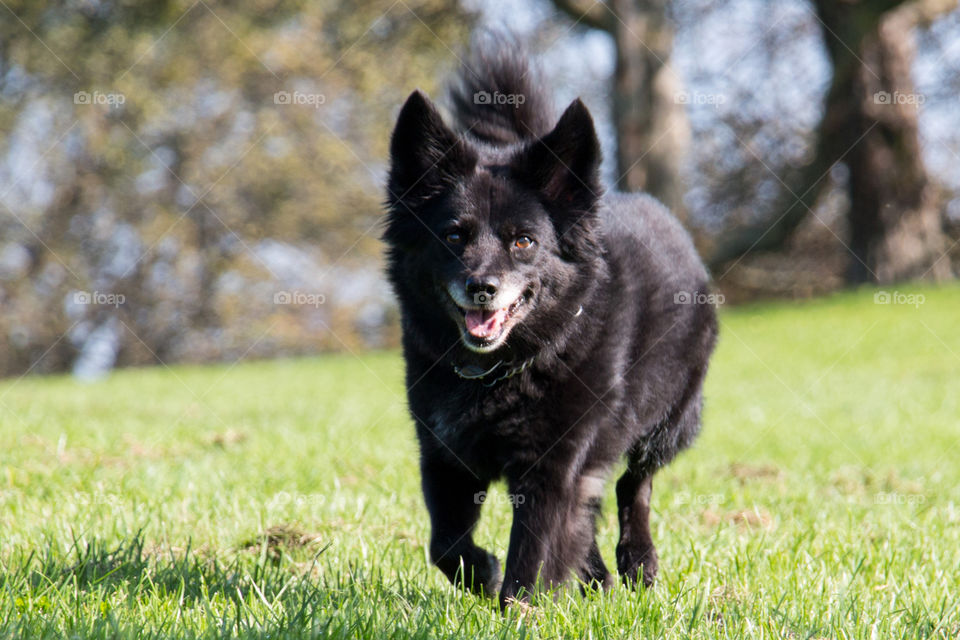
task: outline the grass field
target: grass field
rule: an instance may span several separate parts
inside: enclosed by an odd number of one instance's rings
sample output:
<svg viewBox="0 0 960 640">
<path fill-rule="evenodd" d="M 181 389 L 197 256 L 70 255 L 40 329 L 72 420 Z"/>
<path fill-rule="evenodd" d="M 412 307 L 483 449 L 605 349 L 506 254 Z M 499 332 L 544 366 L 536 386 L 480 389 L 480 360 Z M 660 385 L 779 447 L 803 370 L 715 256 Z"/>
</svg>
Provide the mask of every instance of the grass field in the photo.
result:
<svg viewBox="0 0 960 640">
<path fill-rule="evenodd" d="M 532 609 L 500 614 L 490 602 L 455 592 L 426 559 L 427 520 L 420 496 L 413 430 L 404 408 L 401 360 L 391 353 L 205 367 L 181 367 L 123 371 L 92 385 L 61 377 L 0 381 L 0 637 L 178 637 L 539 638 L 958 638 L 960 632 L 960 288 L 906 290 L 887 304 L 876 304 L 872 289 L 805 303 L 756 305 L 723 311 L 720 344 L 709 376 L 704 430 L 695 447 L 658 475 L 654 485 L 654 531 L 662 570 L 655 588 L 637 593 L 624 588 L 582 597 L 572 588 Z M 499 487 L 489 498 L 477 540 L 504 558 L 510 509 Z M 617 533 L 610 492 L 600 530 L 601 548 L 610 565 Z"/>
</svg>

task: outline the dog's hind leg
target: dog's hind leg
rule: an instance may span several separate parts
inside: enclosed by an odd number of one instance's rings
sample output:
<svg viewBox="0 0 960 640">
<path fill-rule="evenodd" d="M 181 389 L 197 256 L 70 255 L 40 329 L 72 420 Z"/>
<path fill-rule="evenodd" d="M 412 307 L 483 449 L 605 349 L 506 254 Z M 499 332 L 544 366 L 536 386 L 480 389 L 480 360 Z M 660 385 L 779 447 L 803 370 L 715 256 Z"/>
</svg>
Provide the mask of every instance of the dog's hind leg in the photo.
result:
<svg viewBox="0 0 960 640">
<path fill-rule="evenodd" d="M 606 590 L 613 586 L 613 578 L 605 564 L 595 538 L 585 559 L 584 563 L 580 568 L 578 572 L 580 578 L 589 588 L 601 588 Z"/>
<path fill-rule="evenodd" d="M 474 592 L 492 596 L 498 592 L 500 584 L 500 565 L 495 556 L 474 544 L 472 534 L 478 520 L 488 484 L 470 473 L 465 467 L 426 457 L 421 462 L 423 491 L 432 526 L 430 546 L 430 557 L 433 562 L 455 585 L 467 588 Z"/>
<path fill-rule="evenodd" d="M 671 461 L 677 454 L 691 443 L 699 430 L 702 399 L 700 388 L 702 375 L 702 370 L 692 377 L 682 400 L 670 414 L 629 451 L 627 469 L 617 483 L 616 489 L 620 527 L 620 539 L 616 549 L 618 571 L 627 584 L 636 584 L 640 579 L 646 587 L 652 585 L 658 569 L 658 558 L 650 532 L 650 506 L 652 491 L 652 478 L 657 469 Z"/>
<path fill-rule="evenodd" d="M 585 502 L 583 508 L 585 512 L 579 525 L 586 529 L 590 539 L 590 547 L 578 570 L 579 578 L 590 587 L 608 589 L 613 585 L 613 578 L 606 566 L 596 540 L 596 520 L 601 511 L 601 498 L 599 493 L 602 489 L 602 482 L 591 476 L 585 476 L 581 481 L 581 497 Z"/>
<path fill-rule="evenodd" d="M 617 482 L 616 489 L 620 527 L 620 538 L 616 549 L 617 567 L 625 583 L 634 586 L 640 579 L 646 587 L 652 585 L 658 569 L 657 553 L 651 536 L 649 523 L 650 501 L 652 493 L 652 473 L 636 467 L 629 462 L 627 470 Z"/>
</svg>

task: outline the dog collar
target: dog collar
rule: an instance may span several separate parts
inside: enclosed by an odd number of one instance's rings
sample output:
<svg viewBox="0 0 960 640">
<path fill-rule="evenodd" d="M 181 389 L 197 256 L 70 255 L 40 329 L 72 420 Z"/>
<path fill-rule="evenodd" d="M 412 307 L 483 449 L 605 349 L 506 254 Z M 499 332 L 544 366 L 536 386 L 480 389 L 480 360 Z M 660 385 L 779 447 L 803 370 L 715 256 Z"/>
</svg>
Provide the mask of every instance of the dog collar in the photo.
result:
<svg viewBox="0 0 960 640">
<path fill-rule="evenodd" d="M 484 386 L 491 387 L 498 382 L 512 377 L 522 372 L 531 365 L 535 357 L 532 357 L 519 364 L 511 366 L 511 363 L 505 365 L 503 361 L 499 361 L 487 370 L 484 370 L 480 367 L 476 365 L 468 365 L 461 367 L 454 364 L 453 370 L 459 377 L 469 380 L 480 380 Z M 483 380 L 492 375 L 502 367 L 506 367 L 500 375 L 489 380 Z"/>
</svg>

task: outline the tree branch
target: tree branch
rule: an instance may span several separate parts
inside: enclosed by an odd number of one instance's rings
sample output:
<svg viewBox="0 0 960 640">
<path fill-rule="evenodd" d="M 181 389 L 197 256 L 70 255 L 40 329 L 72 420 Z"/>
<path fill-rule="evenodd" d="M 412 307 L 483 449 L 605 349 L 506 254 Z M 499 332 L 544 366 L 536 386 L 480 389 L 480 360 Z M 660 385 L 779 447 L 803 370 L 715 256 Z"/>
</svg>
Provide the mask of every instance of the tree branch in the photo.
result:
<svg viewBox="0 0 960 640">
<path fill-rule="evenodd" d="M 610 32 L 612 28 L 612 15 L 603 1 L 591 4 L 583 3 L 578 0 L 552 0 L 553 4 L 557 10 L 563 13 L 576 22 L 592 28 Z"/>
<path fill-rule="evenodd" d="M 730 261 L 755 252 L 771 251 L 780 249 L 813 208 L 825 184 L 829 179 L 828 174 L 832 165 L 832 158 L 819 149 L 813 160 L 799 171 L 795 179 L 786 181 L 792 187 L 783 189 L 783 194 L 773 209 L 777 218 L 735 227 L 722 233 L 720 240 L 710 253 L 707 260 L 710 269 L 715 269 Z"/>
</svg>

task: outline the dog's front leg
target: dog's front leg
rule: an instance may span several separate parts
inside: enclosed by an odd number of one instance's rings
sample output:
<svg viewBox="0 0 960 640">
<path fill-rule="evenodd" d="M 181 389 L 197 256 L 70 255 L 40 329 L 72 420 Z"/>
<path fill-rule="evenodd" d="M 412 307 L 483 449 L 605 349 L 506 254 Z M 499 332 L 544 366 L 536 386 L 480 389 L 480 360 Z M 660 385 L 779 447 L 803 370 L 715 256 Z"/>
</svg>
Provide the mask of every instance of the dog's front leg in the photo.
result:
<svg viewBox="0 0 960 640">
<path fill-rule="evenodd" d="M 552 478 L 536 478 L 511 484 L 511 497 L 514 507 L 514 514 L 503 583 L 500 594 L 500 605 L 504 606 L 517 599 L 525 600 L 533 591 L 538 579 L 548 588 L 563 582 L 568 576 L 572 562 L 570 556 L 579 552 L 564 544 L 569 519 L 576 506 L 576 493 L 562 481 L 557 482 Z"/>
<path fill-rule="evenodd" d="M 430 546 L 431 561 L 456 585 L 467 588 L 474 592 L 492 596 L 499 587 L 500 571 L 498 562 L 495 556 L 474 544 L 472 535 L 479 517 L 488 484 L 460 463 L 444 460 L 441 456 L 424 454 L 421 461 L 422 485 L 427 508 L 430 515 L 432 528 Z"/>
</svg>

